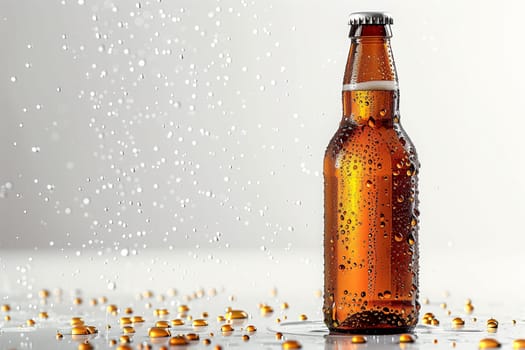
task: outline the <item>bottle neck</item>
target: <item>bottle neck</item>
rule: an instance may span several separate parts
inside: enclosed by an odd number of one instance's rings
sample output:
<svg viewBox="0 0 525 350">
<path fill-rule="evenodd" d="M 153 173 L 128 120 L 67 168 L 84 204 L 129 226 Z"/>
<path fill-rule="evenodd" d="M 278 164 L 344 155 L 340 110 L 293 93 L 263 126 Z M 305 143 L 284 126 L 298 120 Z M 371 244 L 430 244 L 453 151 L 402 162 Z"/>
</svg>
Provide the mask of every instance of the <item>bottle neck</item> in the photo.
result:
<svg viewBox="0 0 525 350">
<path fill-rule="evenodd" d="M 386 25 L 353 25 L 350 33 L 352 39 L 343 82 L 343 117 L 358 124 L 381 125 L 390 125 L 398 120 L 398 89 L 397 74 L 390 44 L 390 27 Z"/>
</svg>

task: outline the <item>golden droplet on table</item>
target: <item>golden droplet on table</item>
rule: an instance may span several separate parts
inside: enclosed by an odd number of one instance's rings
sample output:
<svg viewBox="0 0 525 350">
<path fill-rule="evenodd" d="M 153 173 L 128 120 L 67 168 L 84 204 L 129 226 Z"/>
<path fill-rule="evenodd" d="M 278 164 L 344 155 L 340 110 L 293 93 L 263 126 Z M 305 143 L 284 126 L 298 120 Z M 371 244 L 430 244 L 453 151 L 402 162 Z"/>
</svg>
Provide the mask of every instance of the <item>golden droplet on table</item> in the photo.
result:
<svg viewBox="0 0 525 350">
<path fill-rule="evenodd" d="M 144 318 L 141 316 L 134 316 L 130 318 L 133 323 L 141 323 L 145 322 Z"/>
<path fill-rule="evenodd" d="M 221 326 L 221 332 L 226 333 L 235 331 L 234 330 L 234 328 L 229 324 L 225 324 Z"/>
<path fill-rule="evenodd" d="M 208 322 L 204 319 L 195 319 L 194 321 L 193 319 L 192 326 L 195 327 L 203 327 L 208 326 Z"/>
<path fill-rule="evenodd" d="M 135 331 L 134 327 L 130 326 L 124 326 L 123 328 L 122 326 L 122 331 L 127 334 L 131 334 L 135 333 Z"/>
<path fill-rule="evenodd" d="M 168 321 L 162 320 L 158 321 L 156 321 L 155 326 L 155 327 L 164 328 L 169 328 L 169 324 Z"/>
<path fill-rule="evenodd" d="M 288 340 L 282 343 L 282 349 L 286 349 L 284 350 L 291 349 L 301 349 L 302 347 L 302 346 L 299 341 L 293 340 Z"/>
<path fill-rule="evenodd" d="M 484 338 L 479 341 L 479 349 L 484 349 L 497 348 L 501 347 L 501 345 L 496 339 L 490 338 Z"/>
<path fill-rule="evenodd" d="M 148 330 L 148 336 L 151 338 L 158 338 L 167 337 L 171 336 L 171 335 L 170 331 L 166 328 L 157 327 L 153 327 Z"/>
<path fill-rule="evenodd" d="M 80 325 L 82 326 L 76 326 L 72 327 L 71 332 L 72 335 L 87 335 L 91 334 L 89 330 L 86 326 Z"/>
<path fill-rule="evenodd" d="M 406 333 L 407 334 L 401 334 L 399 337 L 399 342 L 402 343 L 411 343 L 415 342 L 415 338 L 410 334 Z"/>
<path fill-rule="evenodd" d="M 198 334 L 194 333 L 189 333 L 185 335 L 185 336 L 188 341 L 197 341 L 201 338 L 200 337 Z"/>
<path fill-rule="evenodd" d="M 245 311 L 241 310 L 229 310 L 225 315 L 225 319 L 229 320 L 240 319 L 244 319 L 248 318 L 248 315 Z"/>
<path fill-rule="evenodd" d="M 457 317 L 452 320 L 452 324 L 454 328 L 460 328 L 464 326 L 465 324 L 465 322 L 462 318 L 458 317 Z"/>
<path fill-rule="evenodd" d="M 525 339 L 515 339 L 513 342 L 513 348 L 516 349 L 525 349 Z"/>
<path fill-rule="evenodd" d="M 184 325 L 184 321 L 183 320 L 179 318 L 180 319 L 173 319 L 171 322 L 172 326 L 179 326 Z"/>
<path fill-rule="evenodd" d="M 187 339 L 183 336 L 176 336 L 171 338 L 170 337 L 169 344 L 171 346 L 177 346 L 188 345 L 189 343 Z"/>
<path fill-rule="evenodd" d="M 351 341 L 354 344 L 363 344 L 367 342 L 367 341 L 366 337 L 359 335 L 354 335 L 356 336 L 352 336 Z"/>
</svg>

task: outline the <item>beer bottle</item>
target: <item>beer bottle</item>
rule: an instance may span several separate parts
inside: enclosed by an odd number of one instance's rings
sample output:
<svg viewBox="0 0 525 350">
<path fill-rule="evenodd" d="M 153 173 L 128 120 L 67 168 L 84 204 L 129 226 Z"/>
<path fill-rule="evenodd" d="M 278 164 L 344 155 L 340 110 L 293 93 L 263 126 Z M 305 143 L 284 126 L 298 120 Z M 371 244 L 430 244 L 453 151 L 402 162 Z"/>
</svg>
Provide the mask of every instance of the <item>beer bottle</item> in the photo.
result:
<svg viewBox="0 0 525 350">
<path fill-rule="evenodd" d="M 388 13 L 360 12 L 350 15 L 350 31 L 351 43 L 342 88 L 343 115 L 338 129 L 328 145 L 324 160 L 325 221 L 324 236 L 325 279 L 323 311 L 325 322 L 331 332 L 382 334 L 412 331 L 416 323 L 420 307 L 418 300 L 418 200 L 417 179 L 419 164 L 414 146 L 400 124 L 398 80 L 390 43 L 392 18 Z"/>
</svg>

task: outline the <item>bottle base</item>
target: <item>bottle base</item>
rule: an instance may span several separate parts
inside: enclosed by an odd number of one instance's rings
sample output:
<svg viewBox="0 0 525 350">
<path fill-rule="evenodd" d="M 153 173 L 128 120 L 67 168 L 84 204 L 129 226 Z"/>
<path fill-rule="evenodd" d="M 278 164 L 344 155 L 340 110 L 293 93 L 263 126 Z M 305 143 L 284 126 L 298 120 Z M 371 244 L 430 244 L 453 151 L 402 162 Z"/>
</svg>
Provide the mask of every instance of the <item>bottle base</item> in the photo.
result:
<svg viewBox="0 0 525 350">
<path fill-rule="evenodd" d="M 411 327 L 386 328 L 358 328 L 360 329 L 352 328 L 329 328 L 330 335 L 350 335 L 354 334 L 375 335 L 388 335 L 395 334 L 412 333 L 415 327 L 411 326 Z"/>
<path fill-rule="evenodd" d="M 325 323 L 332 334 L 394 334 L 409 333 L 413 331 L 417 322 L 417 313 L 409 313 L 402 316 L 395 313 L 389 313 L 373 310 L 367 310 L 349 316 L 343 321 L 339 321 L 332 319 L 331 314 L 326 314 Z"/>
</svg>

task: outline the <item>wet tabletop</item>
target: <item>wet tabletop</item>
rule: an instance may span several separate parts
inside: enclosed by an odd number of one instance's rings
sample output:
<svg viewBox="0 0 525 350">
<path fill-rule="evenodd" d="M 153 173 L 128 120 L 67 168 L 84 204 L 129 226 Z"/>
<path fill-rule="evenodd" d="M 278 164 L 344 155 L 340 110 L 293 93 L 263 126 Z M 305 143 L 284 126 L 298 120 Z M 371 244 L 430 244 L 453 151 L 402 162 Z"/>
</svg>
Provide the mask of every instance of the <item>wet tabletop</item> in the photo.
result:
<svg viewBox="0 0 525 350">
<path fill-rule="evenodd" d="M 436 292 L 422 288 L 422 308 L 418 327 L 412 335 L 385 335 L 367 336 L 329 335 L 321 316 L 322 260 L 318 255 L 310 253 L 259 255 L 240 251 L 212 262 L 208 253 L 182 252 L 156 252 L 107 260 L 96 253 L 69 256 L 38 252 L 4 252 L 1 259 L 2 267 L 0 278 L 2 282 L 0 320 L 0 349 L 7 349 L 107 349 L 114 348 L 149 349 L 175 348 L 212 349 L 226 348 L 267 349 L 295 348 L 312 349 L 406 348 L 411 349 L 470 349 L 482 346 L 490 347 L 500 345 L 505 348 L 514 348 L 525 335 L 524 303 L 507 300 L 491 300 L 481 291 L 471 298 L 443 289 Z"/>
</svg>

